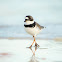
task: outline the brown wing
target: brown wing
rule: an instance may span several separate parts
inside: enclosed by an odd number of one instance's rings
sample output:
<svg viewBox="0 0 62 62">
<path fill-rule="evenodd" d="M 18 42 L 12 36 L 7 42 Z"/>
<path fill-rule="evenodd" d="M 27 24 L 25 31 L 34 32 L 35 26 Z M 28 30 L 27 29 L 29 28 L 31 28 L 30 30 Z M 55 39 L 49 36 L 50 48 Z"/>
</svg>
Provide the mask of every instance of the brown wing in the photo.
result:
<svg viewBox="0 0 62 62">
<path fill-rule="evenodd" d="M 43 29 L 44 27 L 45 26 L 41 26 L 36 22 L 35 22 L 37 27 L 40 29 Z"/>
</svg>

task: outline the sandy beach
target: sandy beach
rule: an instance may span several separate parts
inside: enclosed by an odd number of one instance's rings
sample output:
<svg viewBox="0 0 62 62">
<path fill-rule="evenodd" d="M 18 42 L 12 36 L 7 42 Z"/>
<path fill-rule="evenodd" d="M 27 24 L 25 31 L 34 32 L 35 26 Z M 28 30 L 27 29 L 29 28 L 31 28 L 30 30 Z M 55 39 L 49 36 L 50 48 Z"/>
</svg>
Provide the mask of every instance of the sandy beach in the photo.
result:
<svg viewBox="0 0 62 62">
<path fill-rule="evenodd" d="M 31 44 L 33 40 L 21 39 L 11 39 L 13 40 L 5 39 L 0 39 L 0 62 L 62 62 L 62 42 L 57 42 L 54 40 L 36 40 L 37 42 L 40 46 L 39 48 L 35 48 L 33 44 L 33 46 L 32 49 L 26 47 L 29 47 Z"/>
</svg>

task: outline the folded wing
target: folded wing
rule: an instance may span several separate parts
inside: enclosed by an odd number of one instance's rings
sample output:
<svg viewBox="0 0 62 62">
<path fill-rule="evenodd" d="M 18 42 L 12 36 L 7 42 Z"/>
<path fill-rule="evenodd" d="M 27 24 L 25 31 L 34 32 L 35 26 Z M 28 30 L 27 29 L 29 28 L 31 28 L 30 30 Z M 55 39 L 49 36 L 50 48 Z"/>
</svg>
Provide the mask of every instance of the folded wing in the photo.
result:
<svg viewBox="0 0 62 62">
<path fill-rule="evenodd" d="M 44 26 L 40 26 L 37 22 L 35 22 L 36 24 L 36 28 L 37 26 L 40 30 L 44 28 Z"/>
</svg>

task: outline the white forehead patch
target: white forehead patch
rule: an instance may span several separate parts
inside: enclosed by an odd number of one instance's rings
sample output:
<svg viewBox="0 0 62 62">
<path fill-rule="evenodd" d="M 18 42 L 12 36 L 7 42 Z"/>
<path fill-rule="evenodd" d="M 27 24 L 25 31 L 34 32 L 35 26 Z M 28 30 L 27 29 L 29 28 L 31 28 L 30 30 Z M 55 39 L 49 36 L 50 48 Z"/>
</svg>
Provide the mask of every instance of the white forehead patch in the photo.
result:
<svg viewBox="0 0 62 62">
<path fill-rule="evenodd" d="M 25 19 L 30 19 L 27 17 L 25 17 Z"/>
</svg>

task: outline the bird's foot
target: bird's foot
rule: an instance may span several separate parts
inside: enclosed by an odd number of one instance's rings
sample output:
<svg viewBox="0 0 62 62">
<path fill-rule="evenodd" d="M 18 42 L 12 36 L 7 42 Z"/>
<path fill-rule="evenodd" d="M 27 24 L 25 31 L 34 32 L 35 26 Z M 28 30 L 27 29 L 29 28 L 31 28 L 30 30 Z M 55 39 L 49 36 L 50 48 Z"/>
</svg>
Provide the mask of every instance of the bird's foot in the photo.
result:
<svg viewBox="0 0 62 62">
<path fill-rule="evenodd" d="M 35 47 L 41 47 L 36 43 L 35 43 Z"/>
<path fill-rule="evenodd" d="M 31 45 L 29 48 L 31 48 L 33 46 Z"/>
</svg>

